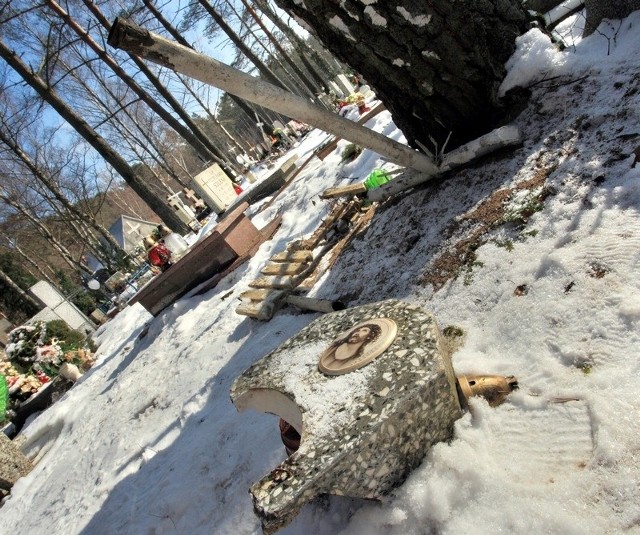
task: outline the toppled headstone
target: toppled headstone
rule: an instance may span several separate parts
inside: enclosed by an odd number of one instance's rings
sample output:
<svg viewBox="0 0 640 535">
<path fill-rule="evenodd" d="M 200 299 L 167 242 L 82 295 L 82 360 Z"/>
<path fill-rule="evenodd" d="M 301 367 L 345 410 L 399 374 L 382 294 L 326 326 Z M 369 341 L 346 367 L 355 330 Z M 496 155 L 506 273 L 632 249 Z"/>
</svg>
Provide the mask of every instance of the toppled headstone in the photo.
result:
<svg viewBox="0 0 640 535">
<path fill-rule="evenodd" d="M 313 322 L 284 344 L 243 373 L 232 386 L 231 398 L 238 409 L 254 408 L 259 411 L 277 414 L 301 435 L 299 448 L 286 461 L 251 487 L 255 510 L 261 520 L 264 532 L 271 533 L 287 525 L 304 505 L 322 493 L 372 499 L 380 498 L 402 482 L 413 468 L 418 465 L 433 444 L 451 439 L 453 424 L 461 415 L 453 370 L 433 316 L 420 308 L 400 301 L 391 300 L 328 314 Z"/>
</svg>

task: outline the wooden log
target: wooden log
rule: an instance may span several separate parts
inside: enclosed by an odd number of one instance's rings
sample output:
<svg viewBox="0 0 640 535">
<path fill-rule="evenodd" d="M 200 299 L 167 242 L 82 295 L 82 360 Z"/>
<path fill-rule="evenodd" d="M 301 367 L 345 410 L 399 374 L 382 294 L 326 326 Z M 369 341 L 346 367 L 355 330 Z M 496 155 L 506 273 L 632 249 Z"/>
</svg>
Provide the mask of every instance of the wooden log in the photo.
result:
<svg viewBox="0 0 640 535">
<path fill-rule="evenodd" d="M 342 302 L 329 300 L 312 298 L 295 295 L 290 295 L 286 297 L 286 302 L 291 305 L 293 305 L 304 310 L 309 310 L 327 313 L 341 310 L 345 310 L 346 306 Z"/>
<path fill-rule="evenodd" d="M 275 304 L 272 302 L 266 302 L 262 301 L 258 302 L 248 301 L 250 302 L 245 302 L 238 306 L 235 311 L 237 314 L 247 316 L 262 321 L 266 321 L 272 318 L 275 311 Z"/>
<path fill-rule="evenodd" d="M 355 195 L 365 193 L 367 190 L 363 183 L 358 183 L 350 185 L 332 188 L 326 190 L 319 196 L 323 199 L 333 198 L 343 196 Z"/>
<path fill-rule="evenodd" d="M 388 158 L 398 164 L 432 173 L 436 166 L 432 160 L 423 154 L 384 135 L 373 131 L 311 103 L 304 97 L 298 96 L 202 54 L 173 42 L 121 18 L 116 18 L 109 31 L 108 42 L 111 46 L 131 52 L 140 57 L 167 67 L 177 72 L 209 84 L 243 99 L 313 126 L 331 134 L 339 136 Z"/>
<path fill-rule="evenodd" d="M 314 155 L 317 156 L 321 160 L 323 160 L 337 148 L 337 144 L 340 138 L 334 138 L 330 139 L 327 143 L 320 148 L 315 151 Z"/>
<path fill-rule="evenodd" d="M 262 267 L 261 273 L 265 275 L 295 275 L 299 273 L 306 267 L 306 263 L 298 263 L 293 262 L 289 263 L 271 263 L 267 264 L 263 269 Z"/>
<path fill-rule="evenodd" d="M 286 289 L 290 289 L 294 287 L 293 281 L 292 277 L 288 276 L 266 276 L 255 280 L 249 283 L 249 287 L 254 288 L 259 288 Z"/>
<path fill-rule="evenodd" d="M 422 184 L 447 171 L 454 169 L 501 148 L 518 144 L 522 142 L 522 137 L 518 128 L 510 125 L 498 128 L 444 155 L 442 162 L 435 172 L 410 172 L 383 185 L 367 192 L 367 198 L 371 201 L 380 201 L 394 195 Z"/>
<path fill-rule="evenodd" d="M 355 236 L 369 225 L 375 213 L 375 206 L 371 206 L 364 212 L 357 213 L 357 219 L 352 222 L 353 228 L 340 240 L 330 248 L 330 252 L 322 262 L 316 262 L 317 266 L 310 270 L 303 279 L 300 275 L 295 279 L 300 279 L 296 285 L 298 289 L 308 291 L 314 286 L 320 276 L 334 265 L 341 253 Z"/>
<path fill-rule="evenodd" d="M 276 300 L 284 296 L 286 293 L 280 290 L 270 289 L 251 289 L 245 291 L 240 294 L 240 298 L 244 300 L 251 301 L 270 301 Z"/>
<path fill-rule="evenodd" d="M 276 262 L 298 262 L 302 263 L 311 261 L 313 259 L 313 255 L 312 251 L 308 250 L 293 250 L 291 251 L 284 251 L 276 254 L 271 257 L 269 261 Z"/>
</svg>

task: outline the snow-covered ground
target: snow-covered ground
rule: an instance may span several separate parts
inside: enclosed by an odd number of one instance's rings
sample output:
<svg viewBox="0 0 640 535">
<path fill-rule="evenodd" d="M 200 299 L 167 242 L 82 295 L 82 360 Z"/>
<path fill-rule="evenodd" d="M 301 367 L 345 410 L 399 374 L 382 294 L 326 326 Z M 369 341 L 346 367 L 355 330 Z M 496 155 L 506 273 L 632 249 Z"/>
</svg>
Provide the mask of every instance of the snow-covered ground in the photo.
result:
<svg viewBox="0 0 640 535">
<path fill-rule="evenodd" d="M 640 414 L 637 382 L 640 369 L 640 164 L 634 166 L 634 150 L 640 146 L 640 12 L 620 23 L 602 24 L 599 32 L 559 53 L 539 31 L 523 37 L 510 65 L 509 85 L 536 83 L 527 108 L 515 121 L 525 136 L 522 147 L 497 154 L 380 207 L 369 230 L 350 247 L 312 291 L 316 296 L 342 299 L 353 305 L 393 298 L 408 300 L 434 312 L 441 327 L 456 326 L 464 334 L 452 360 L 456 371 L 517 375 L 521 388 L 497 409 L 478 399 L 457 423 L 453 440 L 429 450 L 422 465 L 382 504 L 329 496 L 308 505 L 282 534 L 577 533 L 640 533 Z M 272 205 L 253 219 L 259 227 L 279 213 L 284 217 L 280 230 L 251 260 L 203 296 L 182 298 L 155 319 L 138 305 L 126 309 L 98 332 L 98 362 L 65 397 L 25 428 L 25 451 L 37 458 L 35 469 L 16 484 L 0 511 L 0 533 L 57 534 L 248 534 L 261 532 L 248 492 L 249 486 L 285 458 L 275 416 L 236 412 L 229 399 L 229 386 L 240 373 L 318 316 L 284 308 L 267 324 L 236 315 L 237 298 L 273 253 L 283 250 L 289 241 L 313 232 L 330 206 L 318 196 L 325 188 L 363 178 L 382 162 L 367 150 L 353 163 L 340 166 L 342 143 L 323 163 L 316 159 Z M 368 125 L 397 139 L 401 136 L 385 112 Z M 298 148 L 302 160 L 326 135 L 314 130 Z"/>
</svg>

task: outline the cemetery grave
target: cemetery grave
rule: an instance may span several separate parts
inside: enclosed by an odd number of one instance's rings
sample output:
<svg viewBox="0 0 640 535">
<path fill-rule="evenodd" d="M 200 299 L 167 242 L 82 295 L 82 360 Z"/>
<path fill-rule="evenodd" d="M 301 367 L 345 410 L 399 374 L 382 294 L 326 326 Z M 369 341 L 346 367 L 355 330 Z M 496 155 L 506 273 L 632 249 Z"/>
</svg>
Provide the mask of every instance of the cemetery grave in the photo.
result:
<svg viewBox="0 0 640 535">
<path fill-rule="evenodd" d="M 292 455 L 251 487 L 254 510 L 261 520 L 264 533 L 268 535 L 287 525 L 305 504 L 322 494 L 378 499 L 400 484 L 422 460 L 433 444 L 451 439 L 454 421 L 461 417 L 466 395 L 484 394 L 496 406 L 518 385 L 515 378 L 462 378 L 464 389 L 459 391 L 448 351 L 433 315 L 416 306 L 395 299 L 323 315 L 245 371 L 231 386 L 231 400 L 240 411 L 250 408 L 280 416 L 283 435 L 291 426 L 300 436 L 299 445 L 283 439 Z M 474 383 L 481 384 L 481 391 L 474 390 Z"/>
</svg>

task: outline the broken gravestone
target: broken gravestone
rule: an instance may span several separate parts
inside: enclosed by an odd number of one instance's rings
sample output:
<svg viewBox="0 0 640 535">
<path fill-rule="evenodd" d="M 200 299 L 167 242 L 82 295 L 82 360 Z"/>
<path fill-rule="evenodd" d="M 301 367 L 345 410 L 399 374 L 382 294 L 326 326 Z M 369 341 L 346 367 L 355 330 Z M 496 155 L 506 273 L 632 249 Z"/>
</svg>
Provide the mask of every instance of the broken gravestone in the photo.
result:
<svg viewBox="0 0 640 535">
<path fill-rule="evenodd" d="M 265 533 L 272 533 L 288 524 L 303 506 L 321 493 L 371 499 L 380 498 L 402 482 L 421 461 L 433 444 L 451 439 L 454 423 L 461 415 L 453 369 L 433 316 L 415 305 L 391 300 L 324 315 L 313 322 L 288 341 L 244 372 L 231 387 L 231 399 L 239 410 L 250 408 L 279 415 L 301 435 L 299 449 L 279 466 L 251 487 L 255 511 L 260 518 Z"/>
<path fill-rule="evenodd" d="M 22 452 L 15 443 L 10 440 L 4 433 L 0 431 L 0 489 L 8 491 L 18 479 L 26 475 L 31 471 L 32 465 L 28 458 Z"/>
</svg>

